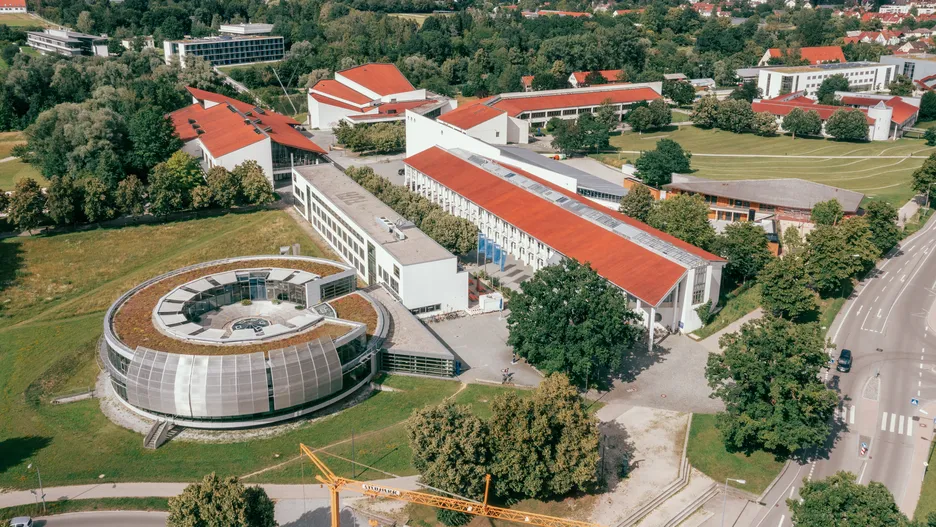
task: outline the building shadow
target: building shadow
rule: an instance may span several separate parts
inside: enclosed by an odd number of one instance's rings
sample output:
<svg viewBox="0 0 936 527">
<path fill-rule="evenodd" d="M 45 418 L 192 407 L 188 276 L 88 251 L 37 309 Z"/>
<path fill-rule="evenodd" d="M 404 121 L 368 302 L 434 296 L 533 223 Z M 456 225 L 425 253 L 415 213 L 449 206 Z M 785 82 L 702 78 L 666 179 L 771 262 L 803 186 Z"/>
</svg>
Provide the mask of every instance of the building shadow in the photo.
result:
<svg viewBox="0 0 936 527">
<path fill-rule="evenodd" d="M 669 335 L 665 335 L 654 342 L 652 349 L 648 348 L 648 334 L 645 330 L 633 345 L 623 351 L 621 366 L 615 376 L 625 383 L 635 382 L 640 373 L 656 364 L 665 361 L 670 352 L 670 348 L 665 344 Z"/>
<path fill-rule="evenodd" d="M 52 440 L 50 437 L 38 436 L 25 436 L 21 437 L 13 437 L 0 441 L 0 475 L 11 468 L 19 465 L 31 458 L 38 452 L 49 445 Z"/>
<path fill-rule="evenodd" d="M 323 527 L 331 525 L 331 511 L 329 507 L 322 507 L 306 512 L 297 519 L 288 523 L 281 524 L 280 527 Z M 349 509 L 343 508 L 340 514 L 340 525 L 343 527 L 365 527 L 355 517 Z"/>
<path fill-rule="evenodd" d="M 629 477 L 630 473 L 638 467 L 641 461 L 640 459 L 635 459 L 636 448 L 625 427 L 617 421 L 599 423 L 600 444 L 599 485 L 605 492 L 613 492 L 625 480 Z"/>
</svg>

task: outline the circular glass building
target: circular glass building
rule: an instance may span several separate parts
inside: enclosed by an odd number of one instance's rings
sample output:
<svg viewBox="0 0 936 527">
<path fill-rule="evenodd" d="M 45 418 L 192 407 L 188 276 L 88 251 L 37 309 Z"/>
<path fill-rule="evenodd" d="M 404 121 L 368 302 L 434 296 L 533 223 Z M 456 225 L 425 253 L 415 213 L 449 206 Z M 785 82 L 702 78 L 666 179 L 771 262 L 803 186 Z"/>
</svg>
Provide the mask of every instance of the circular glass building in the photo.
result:
<svg viewBox="0 0 936 527">
<path fill-rule="evenodd" d="M 356 269 L 338 262 L 308 257 L 256 256 L 213 261 L 179 269 L 144 282 L 122 295 L 106 312 L 100 352 L 115 392 L 130 409 L 147 417 L 196 428 L 235 428 L 264 425 L 301 416 L 341 400 L 371 380 L 377 368 L 377 352 L 388 330 L 388 318 L 382 306 L 356 287 Z"/>
</svg>

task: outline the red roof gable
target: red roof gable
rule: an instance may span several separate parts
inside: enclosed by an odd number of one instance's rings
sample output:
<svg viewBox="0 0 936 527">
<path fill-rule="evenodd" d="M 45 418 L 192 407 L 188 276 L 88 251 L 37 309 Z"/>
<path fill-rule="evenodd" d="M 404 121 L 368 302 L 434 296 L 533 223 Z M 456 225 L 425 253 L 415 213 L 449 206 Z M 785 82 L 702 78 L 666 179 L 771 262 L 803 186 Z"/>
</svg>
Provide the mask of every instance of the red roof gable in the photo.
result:
<svg viewBox="0 0 936 527">
<path fill-rule="evenodd" d="M 197 103 L 170 114 L 177 131 L 184 142 L 197 136 L 214 157 L 222 156 L 263 139 L 265 135 L 256 133 L 253 125 L 244 123 L 244 117 L 226 107 L 230 105 L 257 122 L 256 126 L 264 130 L 273 142 L 302 150 L 324 154 L 325 150 L 292 127 L 300 124 L 296 120 L 269 110 L 260 111 L 251 105 L 222 95 L 190 87 L 186 87 L 191 95 L 199 101 L 211 101 L 219 104 L 206 110 L 202 105 Z M 194 119 L 204 132 L 198 136 L 188 119 Z M 227 113 L 214 111 L 222 107 Z"/>
<path fill-rule="evenodd" d="M 610 83 L 614 83 L 619 82 L 619 77 L 622 71 L 623 70 L 598 70 L 599 74 L 603 77 Z M 586 78 L 591 72 L 587 71 L 577 71 L 572 74 L 577 83 L 580 84 L 584 83 Z"/>
<path fill-rule="evenodd" d="M 451 111 L 440 116 L 437 120 L 446 123 L 462 130 L 467 130 L 501 115 L 505 113 L 504 110 L 494 108 L 482 103 L 487 101 L 485 101 L 478 101 L 474 103 L 459 107 Z"/>
<path fill-rule="evenodd" d="M 531 87 L 534 77 L 534 75 L 527 75 L 521 77 L 521 84 L 525 87 Z"/>
<path fill-rule="evenodd" d="M 918 113 L 919 108 L 904 101 L 898 95 L 882 102 L 887 106 L 892 108 L 892 121 L 898 124 L 902 124 Z M 881 99 L 869 98 L 857 96 L 843 96 L 841 99 L 842 104 L 849 106 L 856 106 L 865 108 L 874 106 L 881 102 Z"/>
<path fill-rule="evenodd" d="M 0 0 L 0 7 L 5 8 L 26 8 L 27 6 L 25 0 Z"/>
<path fill-rule="evenodd" d="M 332 98 L 341 100 L 360 105 L 366 105 L 372 102 L 372 98 L 354 90 L 343 84 L 334 80 L 320 80 L 309 90 L 318 92 Z"/>
<path fill-rule="evenodd" d="M 684 267 L 625 238 L 593 223 L 498 177 L 438 147 L 433 147 L 406 159 L 404 162 L 565 255 L 590 264 L 602 276 L 643 301 L 657 306 L 687 271 Z M 553 185 L 514 167 L 508 168 L 581 202 L 581 197 Z M 602 209 L 602 211 L 658 236 L 662 233 L 623 215 Z M 693 247 L 694 254 L 700 254 L 710 261 L 721 261 L 717 257 Z M 687 244 L 664 234 L 663 239 L 688 250 Z"/>
<path fill-rule="evenodd" d="M 783 102 L 763 100 L 752 102 L 752 110 L 755 112 L 767 112 L 777 116 L 785 116 L 791 112 L 794 108 L 800 108 L 804 111 L 816 111 L 823 121 L 828 119 L 836 110 L 847 109 L 840 106 L 823 105 L 815 104 L 805 104 L 798 101 L 791 101 Z M 869 125 L 874 123 L 873 119 L 866 117 L 866 120 Z M 865 110 L 858 110 L 863 112 Z"/>
<path fill-rule="evenodd" d="M 403 75 L 395 65 L 383 63 L 371 63 L 336 72 L 336 73 L 382 96 L 413 91 L 416 89 Z"/>
<path fill-rule="evenodd" d="M 542 110 L 586 106 L 597 106 L 608 100 L 611 104 L 622 104 L 643 101 L 651 101 L 662 97 L 651 88 L 642 87 L 640 88 L 627 88 L 593 91 L 587 91 L 548 95 L 536 95 L 522 96 L 493 100 L 490 106 L 507 111 L 509 115 L 515 117 L 524 112 Z"/>
<path fill-rule="evenodd" d="M 316 93 L 311 93 L 310 91 L 309 95 L 311 98 L 323 104 L 337 107 L 356 112 L 362 111 L 361 107 L 354 106 L 350 104 Z"/>
<path fill-rule="evenodd" d="M 840 46 L 821 46 L 817 47 L 805 47 L 800 49 L 800 56 L 804 59 L 810 61 L 812 65 L 831 62 L 837 60 L 842 63 L 846 62 L 843 52 Z M 780 48 L 769 48 L 770 57 L 778 58 L 782 56 Z"/>
</svg>

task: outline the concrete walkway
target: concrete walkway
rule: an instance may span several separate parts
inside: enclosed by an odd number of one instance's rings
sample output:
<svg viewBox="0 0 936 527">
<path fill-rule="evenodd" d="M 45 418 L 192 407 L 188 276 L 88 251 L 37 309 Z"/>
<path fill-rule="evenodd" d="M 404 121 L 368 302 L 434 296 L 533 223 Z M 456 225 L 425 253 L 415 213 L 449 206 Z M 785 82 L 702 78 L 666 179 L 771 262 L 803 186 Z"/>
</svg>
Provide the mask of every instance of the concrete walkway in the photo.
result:
<svg viewBox="0 0 936 527">
<path fill-rule="evenodd" d="M 47 502 L 78 499 L 142 497 L 172 497 L 180 494 L 189 483 L 149 483 L 107 483 L 44 488 Z M 328 499 L 328 490 L 317 483 L 313 484 L 297 485 L 264 484 L 260 485 L 273 500 L 292 499 Z M 28 490 L 0 493 L 0 508 L 36 503 L 36 497 Z M 417 476 L 377 480 L 370 482 L 376 485 L 383 485 L 406 490 L 418 490 Z M 311 473 L 309 477 L 311 482 L 313 477 Z"/>
<path fill-rule="evenodd" d="M 720 352 L 719 340 L 722 335 L 735 332 L 739 330 L 743 324 L 751 320 L 759 318 L 764 314 L 761 308 L 758 308 L 749 313 L 710 336 L 698 342 L 709 351 L 715 353 Z"/>
<path fill-rule="evenodd" d="M 897 223 L 898 227 L 904 227 L 907 221 L 915 215 L 924 204 L 925 200 L 925 197 L 921 195 L 916 195 L 898 210 L 898 216 Z"/>
</svg>

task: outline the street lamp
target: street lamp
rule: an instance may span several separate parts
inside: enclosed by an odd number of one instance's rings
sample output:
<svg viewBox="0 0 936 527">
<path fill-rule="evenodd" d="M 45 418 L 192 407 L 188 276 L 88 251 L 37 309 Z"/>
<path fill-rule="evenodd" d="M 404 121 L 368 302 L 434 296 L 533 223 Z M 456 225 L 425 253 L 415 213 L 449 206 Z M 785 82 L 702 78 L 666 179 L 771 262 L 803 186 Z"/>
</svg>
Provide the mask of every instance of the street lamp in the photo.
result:
<svg viewBox="0 0 936 527">
<path fill-rule="evenodd" d="M 742 485 L 746 484 L 746 480 L 742 479 L 737 479 L 728 477 L 730 478 L 726 478 L 725 484 L 725 488 L 723 500 L 723 512 L 721 525 L 724 527 L 725 521 L 725 515 L 727 498 L 727 494 L 728 482 L 731 481 L 738 483 Z"/>
<path fill-rule="evenodd" d="M 42 499 L 43 509 L 43 514 L 46 514 L 46 505 L 45 496 L 42 488 L 41 477 L 41 473 L 37 464 L 35 467 L 39 484 L 39 492 Z M 27 465 L 27 469 L 32 469 L 34 465 L 31 463 Z"/>
</svg>

